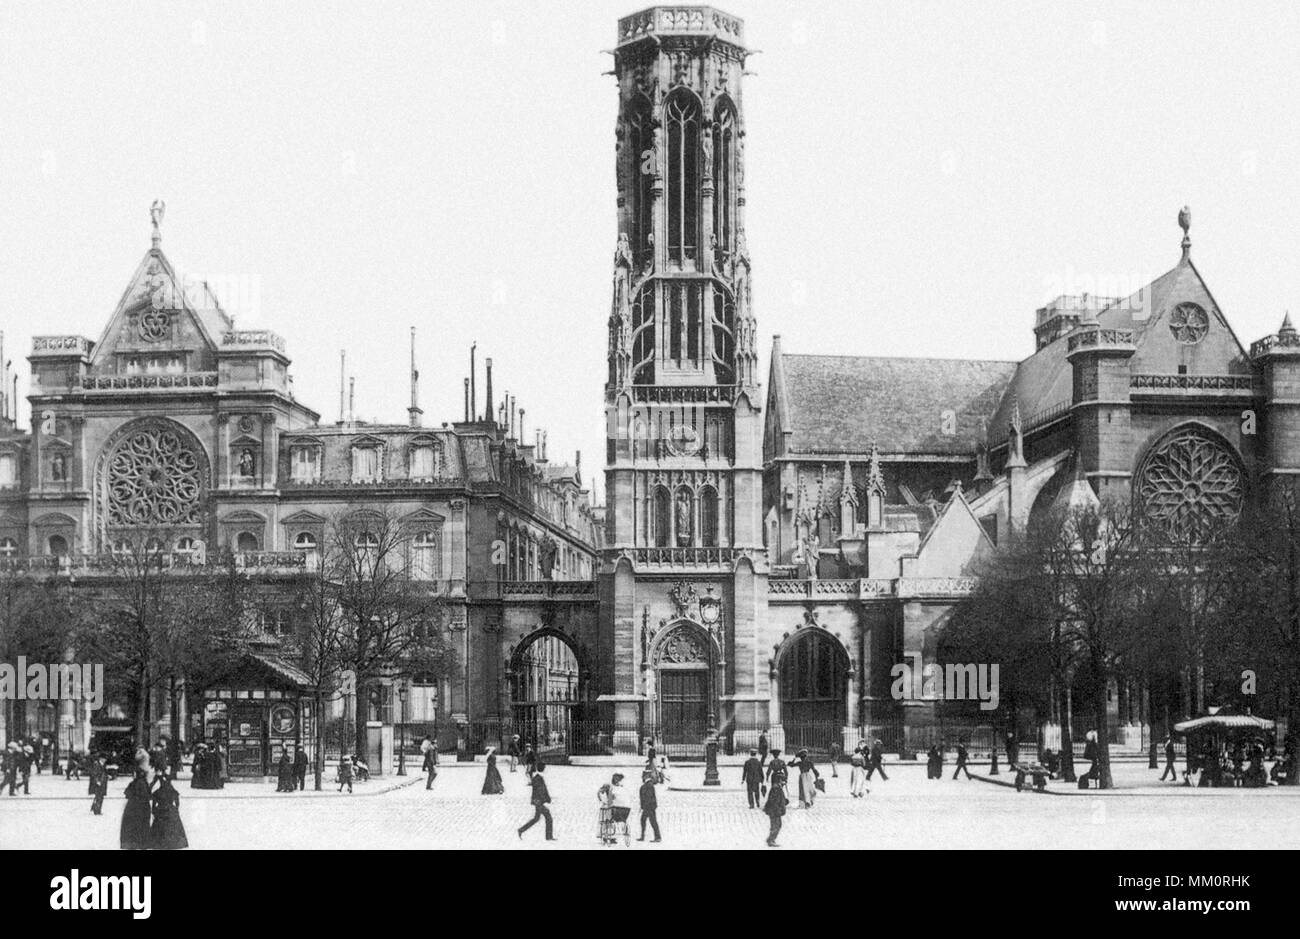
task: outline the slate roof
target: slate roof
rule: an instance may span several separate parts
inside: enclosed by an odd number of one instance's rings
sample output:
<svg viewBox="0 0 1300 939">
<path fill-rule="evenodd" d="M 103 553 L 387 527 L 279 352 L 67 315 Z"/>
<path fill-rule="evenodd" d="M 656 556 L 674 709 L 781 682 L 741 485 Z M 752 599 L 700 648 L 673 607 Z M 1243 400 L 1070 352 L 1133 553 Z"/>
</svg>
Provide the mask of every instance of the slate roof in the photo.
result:
<svg viewBox="0 0 1300 939">
<path fill-rule="evenodd" d="M 920 358 L 780 354 L 784 383 L 782 430 L 791 431 L 788 451 L 808 453 L 868 452 L 874 442 L 883 453 L 913 453 L 937 455 L 971 455 L 983 434 L 983 419 L 994 411 L 1018 367 L 1016 362 Z M 955 434 L 943 433 L 943 413 L 950 410 L 956 413 Z"/>
</svg>

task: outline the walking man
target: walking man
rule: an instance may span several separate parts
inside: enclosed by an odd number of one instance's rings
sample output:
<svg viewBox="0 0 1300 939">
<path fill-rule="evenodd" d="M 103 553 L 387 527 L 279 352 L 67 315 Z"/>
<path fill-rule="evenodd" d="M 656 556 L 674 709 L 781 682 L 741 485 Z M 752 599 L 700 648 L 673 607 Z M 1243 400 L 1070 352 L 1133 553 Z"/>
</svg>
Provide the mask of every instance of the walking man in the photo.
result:
<svg viewBox="0 0 1300 939">
<path fill-rule="evenodd" d="M 1178 778 L 1175 766 L 1175 746 L 1172 740 L 1172 736 L 1167 734 L 1163 744 L 1164 748 L 1166 763 L 1165 769 L 1159 781 L 1164 781 L 1167 776 L 1176 782 Z"/>
<path fill-rule="evenodd" d="M 102 805 L 108 789 L 108 779 L 104 755 L 100 754 L 92 763 L 89 771 L 90 781 L 89 788 L 93 798 L 91 809 L 93 815 L 102 815 Z"/>
<path fill-rule="evenodd" d="M 873 743 L 870 750 L 870 758 L 867 773 L 867 780 L 871 779 L 873 772 L 879 772 L 880 776 L 883 781 L 887 781 L 888 778 L 883 769 L 883 742 L 877 737 Z"/>
<path fill-rule="evenodd" d="M 298 790 L 305 790 L 305 782 L 308 765 L 308 760 L 305 752 L 302 746 L 298 745 L 295 752 L 293 769 L 294 781 L 294 787 Z"/>
<path fill-rule="evenodd" d="M 639 841 L 645 841 L 647 821 L 650 825 L 654 833 L 654 843 L 662 841 L 657 818 L 657 796 L 655 788 L 656 774 L 650 770 L 645 770 L 642 775 L 642 784 L 639 791 L 640 809 L 640 834 Z"/>
<path fill-rule="evenodd" d="M 345 785 L 347 788 L 350 795 L 353 791 L 353 764 L 348 754 L 342 754 L 339 763 L 337 780 L 339 784 L 338 792 L 342 792 Z"/>
<path fill-rule="evenodd" d="M 837 763 L 843 754 L 843 748 L 838 740 L 832 740 L 829 747 L 829 756 L 831 769 L 833 778 L 838 778 Z"/>
<path fill-rule="evenodd" d="M 968 768 L 968 764 L 969 754 L 964 742 L 958 742 L 956 749 L 956 767 L 952 779 L 956 780 L 959 774 L 964 772 L 967 779 L 972 778 Z"/>
<path fill-rule="evenodd" d="M 545 834 L 546 840 L 551 841 L 557 840 L 553 835 L 553 822 L 551 814 L 547 806 L 551 800 L 544 776 L 544 764 L 538 763 L 530 767 L 531 804 L 533 805 L 535 814 L 531 820 L 517 830 L 518 837 L 522 840 L 523 834 L 540 820 L 545 820 Z"/>
<path fill-rule="evenodd" d="M 0 782 L 0 788 L 8 787 L 8 795 L 14 796 L 18 769 L 18 749 L 16 743 L 10 742 L 3 752 L 3 756 L 0 760 L 3 772 L 2 782 Z"/>
<path fill-rule="evenodd" d="M 422 769 L 427 773 L 426 791 L 430 790 L 437 775 L 437 747 L 432 745 L 425 751 Z"/>
<path fill-rule="evenodd" d="M 514 734 L 511 738 L 508 749 L 509 769 L 511 773 L 515 774 L 520 755 L 520 738 L 518 734 Z"/>
<path fill-rule="evenodd" d="M 766 730 L 763 730 L 760 734 L 758 740 L 758 750 L 760 757 L 760 765 L 765 764 L 769 754 L 769 743 Z"/>
<path fill-rule="evenodd" d="M 742 771 L 742 780 L 746 787 L 749 809 L 760 808 L 762 799 L 761 792 L 764 777 L 762 761 L 760 760 L 756 749 L 751 749 Z"/>
</svg>

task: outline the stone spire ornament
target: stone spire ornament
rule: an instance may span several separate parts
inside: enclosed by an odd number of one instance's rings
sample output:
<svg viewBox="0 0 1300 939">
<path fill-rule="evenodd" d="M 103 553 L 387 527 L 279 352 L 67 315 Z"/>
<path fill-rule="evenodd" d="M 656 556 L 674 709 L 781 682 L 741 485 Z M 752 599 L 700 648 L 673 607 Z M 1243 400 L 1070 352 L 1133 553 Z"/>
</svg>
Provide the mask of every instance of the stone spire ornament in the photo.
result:
<svg viewBox="0 0 1300 939">
<path fill-rule="evenodd" d="M 988 441 L 988 421 L 985 417 L 982 421 L 982 432 L 976 448 L 976 471 L 974 479 L 976 483 L 990 482 L 993 478 L 990 465 Z"/>
<path fill-rule="evenodd" d="M 155 199 L 151 206 L 150 212 L 152 227 L 152 246 L 156 249 L 160 247 L 161 241 L 161 233 L 160 228 L 165 212 L 165 203 L 159 199 Z"/>
<path fill-rule="evenodd" d="M 1012 411 L 1008 421 L 1008 452 L 1007 467 L 1022 467 L 1026 465 L 1024 457 L 1023 442 L 1023 428 L 1018 398 L 1013 397 Z"/>
<path fill-rule="evenodd" d="M 1178 222 L 1183 232 L 1183 238 L 1181 243 L 1182 253 L 1182 259 L 1185 261 L 1189 259 L 1191 243 L 1189 233 L 1191 218 L 1189 207 L 1185 205 L 1180 211 L 1178 215 Z"/>
</svg>

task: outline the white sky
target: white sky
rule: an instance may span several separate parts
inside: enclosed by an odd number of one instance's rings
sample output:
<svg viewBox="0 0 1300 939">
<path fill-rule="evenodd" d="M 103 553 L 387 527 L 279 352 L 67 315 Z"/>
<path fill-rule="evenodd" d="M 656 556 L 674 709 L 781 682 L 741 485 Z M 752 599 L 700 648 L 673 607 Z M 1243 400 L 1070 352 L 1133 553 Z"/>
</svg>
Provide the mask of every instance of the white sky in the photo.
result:
<svg viewBox="0 0 1300 939">
<path fill-rule="evenodd" d="M 515 392 L 532 428 L 548 427 L 553 460 L 583 449 L 587 479 L 603 465 L 602 393 L 615 219 L 613 153 L 616 92 L 609 70 L 617 17 L 641 8 L 632 2 L 48 4 L 7 1 L 0 7 L 0 324 L 25 386 L 31 334 L 99 333 L 149 242 L 148 205 L 166 200 L 163 248 L 182 271 L 212 280 L 241 326 L 267 325 L 287 337 L 299 398 L 335 420 L 339 348 L 357 376 L 358 418 L 404 421 L 408 327 L 417 326 L 426 422 L 460 420 L 469 342 L 496 362 L 496 393 Z M 1009 358 L 1031 353 L 1033 310 L 1058 292 L 1129 292 L 1173 266 L 1179 254 L 1178 207 L 1192 205 L 1193 256 L 1244 343 L 1275 330 L 1287 306 L 1300 308 L 1300 276 L 1290 214 L 1300 203 L 1300 114 L 1295 106 L 1300 3 L 823 3 L 738 0 L 722 8 L 744 18 L 753 56 L 746 85 L 748 232 L 760 335 L 782 334 L 787 351 Z"/>
</svg>

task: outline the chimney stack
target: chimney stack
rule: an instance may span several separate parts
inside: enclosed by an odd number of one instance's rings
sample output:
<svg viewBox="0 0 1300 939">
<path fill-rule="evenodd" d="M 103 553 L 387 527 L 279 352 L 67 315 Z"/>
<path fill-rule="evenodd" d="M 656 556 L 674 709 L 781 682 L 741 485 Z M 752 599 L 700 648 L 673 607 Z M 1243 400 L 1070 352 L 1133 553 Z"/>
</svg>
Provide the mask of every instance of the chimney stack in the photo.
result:
<svg viewBox="0 0 1300 939">
<path fill-rule="evenodd" d="M 422 410 L 418 405 L 418 388 L 419 374 L 416 368 L 415 355 L 415 327 L 411 327 L 410 374 L 410 405 L 408 409 L 409 423 L 411 427 L 419 427 L 421 423 Z"/>
<path fill-rule="evenodd" d="M 490 357 L 486 359 L 486 376 L 484 421 L 490 422 L 494 420 L 493 399 L 492 368 L 492 360 Z M 473 390 L 471 386 L 471 394 L 473 394 Z"/>
</svg>

